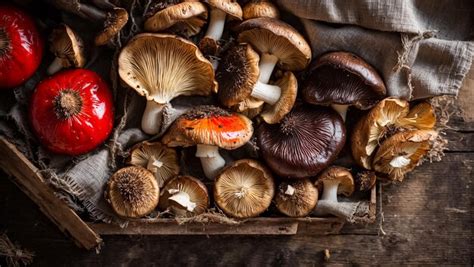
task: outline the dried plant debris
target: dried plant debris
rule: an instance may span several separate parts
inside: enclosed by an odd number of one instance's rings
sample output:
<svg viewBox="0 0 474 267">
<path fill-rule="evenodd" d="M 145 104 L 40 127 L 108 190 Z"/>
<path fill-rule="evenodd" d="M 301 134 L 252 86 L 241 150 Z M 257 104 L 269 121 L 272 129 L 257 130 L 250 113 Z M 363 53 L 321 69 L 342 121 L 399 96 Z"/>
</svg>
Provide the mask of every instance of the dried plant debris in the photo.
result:
<svg viewBox="0 0 474 267">
<path fill-rule="evenodd" d="M 16 267 L 30 265 L 33 261 L 34 253 L 27 250 L 24 250 L 16 244 L 13 243 L 5 233 L 0 234 L 0 256 L 1 256 L 6 258 L 6 262 L 8 266 Z"/>
</svg>

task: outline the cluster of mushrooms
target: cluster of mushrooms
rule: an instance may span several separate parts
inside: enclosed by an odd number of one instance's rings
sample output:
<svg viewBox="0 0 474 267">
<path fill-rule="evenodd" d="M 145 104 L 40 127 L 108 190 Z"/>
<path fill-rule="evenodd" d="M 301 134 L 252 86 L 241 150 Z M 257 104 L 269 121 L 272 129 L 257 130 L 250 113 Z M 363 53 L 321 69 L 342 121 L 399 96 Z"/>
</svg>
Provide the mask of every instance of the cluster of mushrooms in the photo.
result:
<svg viewBox="0 0 474 267">
<path fill-rule="evenodd" d="M 348 52 L 331 52 L 312 59 L 311 47 L 296 29 L 279 19 L 279 10 L 269 1 L 253 0 L 242 7 L 234 0 L 205 0 L 201 1 L 156 1 L 143 21 L 145 32 L 136 35 L 122 48 L 118 58 L 118 73 L 123 83 L 145 98 L 146 104 L 141 123 L 142 130 L 155 138 L 140 143 L 131 148 L 127 166 L 114 173 L 108 181 L 105 197 L 119 216 L 126 218 L 140 218 L 158 210 L 178 216 L 191 217 L 207 212 L 212 205 L 233 218 L 247 218 L 259 216 L 273 205 L 280 213 L 292 217 L 333 215 L 347 218 L 347 202 L 338 202 L 338 195 L 350 196 L 356 191 L 368 191 L 374 186 L 376 178 L 401 181 L 405 174 L 417 166 L 430 148 L 436 135 L 434 128 L 436 120 L 431 104 L 421 102 L 411 107 L 407 101 L 395 98 L 387 98 L 384 82 L 375 69 L 361 58 Z M 60 36 L 56 44 L 68 39 L 68 56 L 51 46 L 58 58 L 50 68 L 51 73 L 60 66 L 82 66 L 80 41 L 66 25 L 54 32 L 53 38 Z M 193 107 L 175 119 L 169 127 L 164 122 L 166 115 L 174 111 L 172 99 L 188 96 L 210 96 L 216 104 Z M 194 177 L 182 171 L 183 167 L 180 155 L 186 147 L 195 147 L 195 156 L 200 160 L 204 177 Z M 222 155 L 224 151 L 236 150 L 250 144 L 256 147 L 257 155 L 230 160 Z M 333 165 L 342 156 L 353 160 L 345 166 Z M 83 7 L 79 12 L 89 17 L 90 10 Z M 108 12 L 119 12 L 114 6 Z"/>
</svg>

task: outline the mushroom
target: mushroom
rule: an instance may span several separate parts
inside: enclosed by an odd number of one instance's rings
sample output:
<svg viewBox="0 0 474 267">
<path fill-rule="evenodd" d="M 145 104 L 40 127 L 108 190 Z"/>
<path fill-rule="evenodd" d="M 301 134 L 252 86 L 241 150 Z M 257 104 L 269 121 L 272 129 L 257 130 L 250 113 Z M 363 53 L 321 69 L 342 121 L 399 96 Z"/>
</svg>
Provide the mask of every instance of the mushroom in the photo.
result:
<svg viewBox="0 0 474 267">
<path fill-rule="evenodd" d="M 121 217 L 136 218 L 142 217 L 152 212 L 157 206 L 159 199 L 159 188 L 155 178 L 151 172 L 141 167 L 131 166 L 120 169 L 109 178 L 105 194 L 105 198 L 110 204 L 115 212 Z"/>
<path fill-rule="evenodd" d="M 367 170 L 363 170 L 358 172 L 357 172 L 354 180 L 356 187 L 357 191 L 366 192 L 364 191 L 369 191 L 372 189 L 376 182 L 376 173 L 373 171 Z"/>
<path fill-rule="evenodd" d="M 128 20 L 128 12 L 122 8 L 116 7 L 111 10 L 107 12 L 102 31 L 97 34 L 95 39 L 95 43 L 97 46 L 106 45 L 111 39 L 115 37 L 126 24 Z"/>
<path fill-rule="evenodd" d="M 311 58 L 311 50 L 305 39 L 292 27 L 284 22 L 271 18 L 255 18 L 243 22 L 235 29 L 239 32 L 238 41 L 249 43 L 260 55 L 259 71 L 260 70 L 259 78 L 256 84 L 252 89 L 251 96 L 264 101 L 273 106 L 280 98 L 282 89 L 278 86 L 272 86 L 268 84 L 274 68 L 278 64 L 280 68 L 284 70 L 295 71 L 302 70 L 308 65 Z"/>
<path fill-rule="evenodd" d="M 47 72 L 50 75 L 54 74 L 62 68 L 73 67 L 80 68 L 84 66 L 85 62 L 83 42 L 81 38 L 68 26 L 65 24 L 61 24 L 56 28 L 55 28 L 50 36 L 50 50 L 55 56 L 55 58 L 51 65 L 48 67 Z"/>
<path fill-rule="evenodd" d="M 199 2 L 186 1 L 184 2 L 166 6 L 163 9 L 155 10 L 155 13 L 146 20 L 144 26 L 145 30 L 151 32 L 159 32 L 167 29 L 172 32 L 188 38 L 199 33 L 207 20 L 207 8 L 203 3 Z"/>
<path fill-rule="evenodd" d="M 243 8 L 243 19 L 245 20 L 262 17 L 266 17 L 278 19 L 280 16 L 279 12 L 277 8 L 271 1 L 265 0 L 252 0 L 246 4 Z"/>
<path fill-rule="evenodd" d="M 171 147 L 182 146 L 184 147 L 197 145 L 196 156 L 200 158 L 203 170 L 207 178 L 213 179 L 219 170 L 225 165 L 225 161 L 219 153 L 219 148 L 230 150 L 238 148 L 242 146 L 249 141 L 253 133 L 252 122 L 246 117 L 236 113 L 232 113 L 217 107 L 211 106 L 201 106 L 185 113 L 176 120 L 166 134 L 162 137 L 162 142 Z"/>
<path fill-rule="evenodd" d="M 431 104 L 427 102 L 422 102 L 409 109 L 411 110 L 409 112 L 405 117 L 403 117 L 397 120 L 396 125 L 399 127 L 410 129 L 433 129 L 436 123 L 436 116 L 433 108 Z"/>
<path fill-rule="evenodd" d="M 216 178 L 214 186 L 214 196 L 216 203 L 227 215 L 239 218 L 248 218 L 257 216 L 266 210 L 270 206 L 274 193 L 274 182 L 271 174 L 267 168 L 255 160 L 243 159 L 234 162 L 221 171 Z"/>
<path fill-rule="evenodd" d="M 125 83 L 147 99 L 146 107 L 142 119 L 142 130 L 149 134 L 157 134 L 161 129 L 163 108 L 174 98 L 181 95 L 208 95 L 218 87 L 214 79 L 214 74 L 212 66 L 209 61 L 205 59 L 197 47 L 191 42 L 174 35 L 162 34 L 143 33 L 137 35 L 124 47 L 120 53 L 118 61 L 120 77 Z"/>
<path fill-rule="evenodd" d="M 292 72 L 288 71 L 283 74 L 283 76 L 274 83 L 281 89 L 281 95 L 278 101 L 274 105 L 266 104 L 264 105 L 264 109 L 261 115 L 262 119 L 267 123 L 272 124 L 280 122 L 283 118 L 293 107 L 296 100 L 297 94 L 297 90 L 298 86 L 296 77 Z"/>
<path fill-rule="evenodd" d="M 128 163 L 132 165 L 144 167 L 153 173 L 157 181 L 160 188 L 162 188 L 169 179 L 179 174 L 179 165 L 176 151 L 175 150 L 164 145 L 159 142 L 149 143 L 151 142 L 144 141 L 134 146 L 131 150 Z"/>
<path fill-rule="evenodd" d="M 428 152 L 431 148 L 432 141 L 437 137 L 437 132 L 432 130 L 412 130 L 398 133 L 390 137 L 381 144 L 374 157 L 373 164 L 374 170 L 387 175 L 390 180 L 403 181 L 405 174 L 411 171 L 419 164 L 421 160 Z"/>
<path fill-rule="evenodd" d="M 177 216 L 182 217 L 192 217 L 206 212 L 209 207 L 209 195 L 206 186 L 199 180 L 191 176 L 178 176 L 168 181 L 163 189 L 160 197 L 159 208 L 162 210 L 168 210 Z"/>
<path fill-rule="evenodd" d="M 316 205 L 318 200 L 318 192 L 316 188 L 313 184 L 309 179 L 301 179 L 297 180 L 293 180 L 282 182 L 278 187 L 277 193 L 275 197 L 275 202 L 276 206 L 280 212 L 288 216 L 293 217 L 302 217 L 306 216 L 312 212 Z"/>
<path fill-rule="evenodd" d="M 348 197 L 353 194 L 355 187 L 352 175 L 348 169 L 337 166 L 331 166 L 322 172 L 317 179 L 315 185 L 319 188 L 323 188 L 323 193 L 317 204 L 315 211 L 316 215 L 323 215 L 330 214 L 347 219 L 352 217 L 357 207 L 357 203 L 345 202 L 338 202 L 338 195 L 342 194 Z"/>
<path fill-rule="evenodd" d="M 304 100 L 309 103 L 320 105 L 331 105 L 341 116 L 345 120 L 348 107 L 351 106 L 364 110 L 371 108 L 386 95 L 386 89 L 383 81 L 375 69 L 361 58 L 351 53 L 345 52 L 332 52 L 324 55 L 312 63 L 308 71 L 308 75 L 304 84 L 301 89 Z"/>
<path fill-rule="evenodd" d="M 345 142 L 346 132 L 344 124 L 339 115 L 334 111 L 325 107 L 318 107 L 298 106 L 285 116 L 281 122 L 277 124 L 270 124 L 262 123 L 257 130 L 257 142 L 264 160 L 273 171 L 280 176 L 285 177 L 300 178 L 314 176 L 336 159 Z"/>
</svg>

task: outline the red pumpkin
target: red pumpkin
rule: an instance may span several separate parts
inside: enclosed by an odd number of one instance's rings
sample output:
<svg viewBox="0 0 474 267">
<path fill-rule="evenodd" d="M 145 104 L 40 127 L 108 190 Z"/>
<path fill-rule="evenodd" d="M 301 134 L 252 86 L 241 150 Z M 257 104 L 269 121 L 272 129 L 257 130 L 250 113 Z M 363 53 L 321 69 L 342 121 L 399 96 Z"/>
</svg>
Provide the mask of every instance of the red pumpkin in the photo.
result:
<svg viewBox="0 0 474 267">
<path fill-rule="evenodd" d="M 10 88 L 18 86 L 23 83 L 34 74 L 40 64 L 43 52 L 43 43 L 38 31 L 32 18 L 22 11 L 16 8 L 10 6 L 0 5 L 0 88 Z"/>
<path fill-rule="evenodd" d="M 104 142 L 109 135 L 113 127 L 113 98 L 108 86 L 95 72 L 83 69 L 74 69 L 60 72 L 40 82 L 33 95 L 30 105 L 30 118 L 33 129 L 42 144 L 52 152 L 70 155 L 80 155 L 91 151 Z"/>
</svg>

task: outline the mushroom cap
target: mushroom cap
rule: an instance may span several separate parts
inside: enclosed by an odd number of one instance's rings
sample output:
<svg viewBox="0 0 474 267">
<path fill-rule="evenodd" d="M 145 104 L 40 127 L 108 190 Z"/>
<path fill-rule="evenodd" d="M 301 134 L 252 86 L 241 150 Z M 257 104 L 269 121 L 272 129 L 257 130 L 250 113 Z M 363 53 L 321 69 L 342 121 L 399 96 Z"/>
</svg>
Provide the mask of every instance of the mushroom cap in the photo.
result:
<svg viewBox="0 0 474 267">
<path fill-rule="evenodd" d="M 202 1 L 210 5 L 211 7 L 219 9 L 223 11 L 232 18 L 235 19 L 242 20 L 242 9 L 238 2 L 234 0 L 204 0 Z"/>
<path fill-rule="evenodd" d="M 386 98 L 373 107 L 369 112 L 358 121 L 353 130 L 351 140 L 351 147 L 354 160 L 361 166 L 367 169 L 372 169 L 372 162 L 373 154 L 379 144 L 381 139 L 388 133 L 390 133 L 398 120 L 405 117 L 409 112 L 409 103 L 404 100 L 393 98 Z"/>
<path fill-rule="evenodd" d="M 275 56 L 279 59 L 278 64 L 280 68 L 285 70 L 296 71 L 304 69 L 309 63 L 311 59 L 311 48 L 304 38 L 296 29 L 284 22 L 277 19 L 269 18 L 256 18 L 254 19 L 246 20 L 236 27 L 236 31 L 239 32 L 238 41 L 243 42 L 250 43 L 252 46 L 259 54 L 263 54 L 267 53 Z"/>
<path fill-rule="evenodd" d="M 246 99 L 236 105 L 229 108 L 234 111 L 242 114 L 251 119 L 252 119 L 261 113 L 263 109 L 265 102 L 261 100 L 257 99 L 253 97 L 250 97 Z"/>
<path fill-rule="evenodd" d="M 433 129 L 436 123 L 436 116 L 434 110 L 432 106 L 429 102 L 422 102 L 409 109 L 409 113 L 404 117 L 397 120 L 397 126 L 410 129 Z"/>
<path fill-rule="evenodd" d="M 356 173 L 355 181 L 356 187 L 358 191 L 368 191 L 373 188 L 376 182 L 377 177 L 375 172 L 373 171 L 367 170 L 363 170 Z"/>
<path fill-rule="evenodd" d="M 210 205 L 209 196 L 206 186 L 198 179 L 194 177 L 190 176 L 177 176 L 167 182 L 162 190 L 160 198 L 159 206 L 160 210 L 167 210 L 167 209 L 177 216 L 184 217 L 190 217 L 198 215 L 203 213 L 207 211 Z M 190 201 L 196 204 L 193 210 L 194 211 L 190 211 L 178 203 L 174 201 L 169 199 L 177 191 L 186 193 L 189 197 Z"/>
<path fill-rule="evenodd" d="M 404 175 L 414 169 L 431 148 L 432 141 L 437 137 L 437 132 L 432 130 L 414 130 L 412 131 L 400 132 L 390 137 L 381 144 L 374 157 L 373 166 L 375 171 L 386 174 L 392 180 L 403 181 Z"/>
<path fill-rule="evenodd" d="M 107 17 L 104 23 L 104 27 L 102 31 L 96 36 L 95 41 L 95 45 L 99 46 L 107 44 L 113 37 L 115 37 L 126 24 L 128 20 L 128 13 L 124 8 L 116 7 L 107 13 Z"/>
<path fill-rule="evenodd" d="M 352 195 L 355 189 L 354 179 L 349 169 L 343 167 L 337 166 L 331 166 L 322 172 L 318 177 L 315 183 L 316 187 L 324 189 L 324 181 L 328 181 L 331 180 L 340 182 L 338 186 L 337 195 L 341 194 L 347 196 Z"/>
<path fill-rule="evenodd" d="M 332 104 L 351 105 L 364 110 L 373 106 L 386 95 L 386 89 L 383 80 L 374 68 L 361 58 L 351 53 L 345 52 L 332 52 L 324 55 L 317 60 L 313 62 L 308 71 L 308 76 L 304 84 L 301 89 L 304 100 L 309 103 L 313 104 L 328 105 Z"/>
<path fill-rule="evenodd" d="M 288 71 L 283 74 L 283 77 L 278 80 L 274 84 L 281 88 L 281 95 L 278 101 L 273 105 L 266 104 L 262 113 L 261 112 L 261 116 L 266 123 L 272 124 L 280 122 L 286 114 L 288 114 L 293 107 L 296 100 L 297 94 L 297 90 L 298 86 L 296 77 L 292 72 Z"/>
<path fill-rule="evenodd" d="M 181 95 L 208 95 L 218 86 L 214 80 L 214 73 L 212 65 L 201 53 L 197 47 L 191 42 L 174 35 L 164 34 L 143 33 L 135 36 L 121 51 L 118 60 L 119 68 L 118 72 L 122 80 L 141 95 L 146 97 L 150 101 L 154 101 L 160 104 L 166 104 L 174 98 Z"/>
<path fill-rule="evenodd" d="M 193 36 L 199 33 L 201 29 L 207 21 L 207 8 L 203 3 L 186 1 L 184 2 L 169 6 L 157 12 L 146 20 L 144 25 L 145 31 L 157 32 L 169 29 L 173 32 L 189 37 Z"/>
<path fill-rule="evenodd" d="M 146 168 L 154 174 L 160 188 L 162 188 L 166 181 L 179 174 L 180 169 L 177 154 L 175 150 L 164 145 L 159 142 L 150 142 L 144 141 L 134 146 L 130 151 L 130 155 L 128 161 L 129 164 Z"/>
<path fill-rule="evenodd" d="M 217 70 L 216 79 L 219 84 L 218 101 L 226 107 L 232 107 L 250 98 L 253 89 L 258 80 L 260 72 L 259 69 L 259 63 L 260 57 L 248 43 L 242 43 L 236 45 L 227 51 L 220 63 Z"/>
<path fill-rule="evenodd" d="M 153 211 L 157 206 L 159 199 L 159 188 L 156 180 L 153 174 L 149 171 L 141 167 L 131 166 L 120 169 L 109 178 L 105 195 L 107 200 L 111 205 L 114 211 L 121 217 L 136 218 L 142 217 Z"/>
<path fill-rule="evenodd" d="M 272 175 L 268 169 L 257 161 L 248 159 L 242 159 L 234 162 L 230 165 L 224 168 L 216 178 L 214 186 L 214 196 L 216 203 L 227 215 L 239 218 L 243 218 L 256 217 L 267 209 L 270 205 L 274 195 L 275 186 Z"/>
<path fill-rule="evenodd" d="M 231 150 L 235 149 L 243 145 L 249 141 L 253 133 L 252 122 L 246 117 L 240 114 L 229 112 L 220 108 L 212 106 L 200 106 L 185 113 L 176 120 L 162 139 L 163 143 L 171 147 L 180 146 L 186 147 L 198 144 L 213 145 L 224 149 Z"/>
<path fill-rule="evenodd" d="M 49 39 L 50 43 L 50 51 L 58 58 L 62 58 L 61 62 L 63 67 L 71 67 L 69 66 L 80 68 L 85 65 L 84 48 L 82 39 L 66 24 L 61 24 L 56 28 L 55 28 L 51 34 Z"/>
<path fill-rule="evenodd" d="M 243 19 L 245 20 L 262 17 L 267 17 L 274 18 L 278 19 L 280 16 L 279 10 L 278 9 L 274 4 L 269 1 L 265 0 L 253 0 L 249 2 L 243 7 Z"/>
<path fill-rule="evenodd" d="M 301 178 L 314 176 L 336 159 L 338 154 L 342 149 L 345 143 L 346 133 L 345 127 L 341 117 L 334 110 L 324 107 L 318 107 L 298 106 L 285 116 L 281 122 L 277 124 L 270 124 L 262 123 L 257 130 L 257 141 L 263 158 L 271 169 L 280 176 L 284 177 Z"/>
<path fill-rule="evenodd" d="M 318 199 L 318 190 L 309 179 L 301 179 L 295 180 L 285 181 L 279 184 L 277 192 L 275 198 L 275 202 L 276 206 L 280 212 L 288 216 L 293 217 L 303 217 L 308 215 L 315 207 L 317 203 Z M 293 194 L 287 194 L 288 186 L 291 186 L 294 190 Z"/>
</svg>

